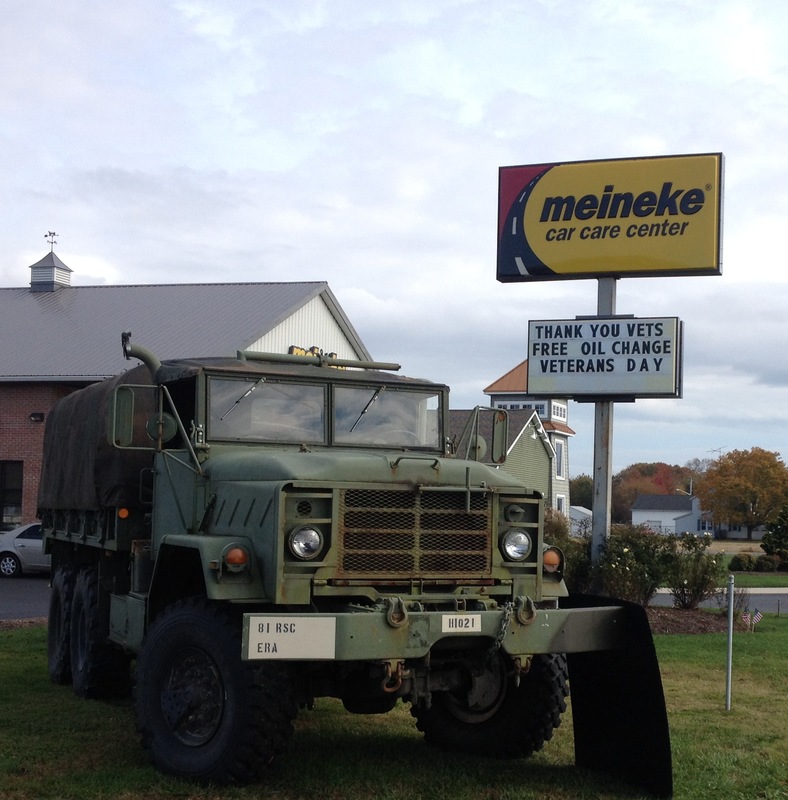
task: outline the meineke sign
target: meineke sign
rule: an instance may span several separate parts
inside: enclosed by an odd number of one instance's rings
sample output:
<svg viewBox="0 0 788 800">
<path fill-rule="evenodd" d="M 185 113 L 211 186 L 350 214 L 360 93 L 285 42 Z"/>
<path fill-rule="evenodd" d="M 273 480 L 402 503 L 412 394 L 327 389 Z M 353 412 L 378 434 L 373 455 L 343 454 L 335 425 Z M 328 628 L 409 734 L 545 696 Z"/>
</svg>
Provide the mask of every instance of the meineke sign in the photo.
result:
<svg viewBox="0 0 788 800">
<path fill-rule="evenodd" d="M 499 198 L 497 279 L 505 282 L 583 278 L 721 274 L 720 233 L 722 187 L 722 154 L 712 154 L 561 163 L 499 168 Z"/>
</svg>

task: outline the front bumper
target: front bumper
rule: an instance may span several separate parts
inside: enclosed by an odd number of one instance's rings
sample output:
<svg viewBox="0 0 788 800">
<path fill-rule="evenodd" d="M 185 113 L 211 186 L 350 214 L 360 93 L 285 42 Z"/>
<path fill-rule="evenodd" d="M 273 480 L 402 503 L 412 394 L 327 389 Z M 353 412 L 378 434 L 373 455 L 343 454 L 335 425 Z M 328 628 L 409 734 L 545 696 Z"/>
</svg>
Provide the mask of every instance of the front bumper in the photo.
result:
<svg viewBox="0 0 788 800">
<path fill-rule="evenodd" d="M 617 649 L 625 645 L 625 610 L 618 606 L 538 610 L 522 601 L 497 610 L 458 612 L 421 611 L 403 613 L 401 609 L 381 609 L 331 614 L 321 613 L 250 613 L 244 614 L 242 659 L 247 660 L 339 661 L 389 661 L 424 658 L 437 644 L 478 649 L 498 646 L 513 657 L 547 653 L 575 653 Z"/>
</svg>

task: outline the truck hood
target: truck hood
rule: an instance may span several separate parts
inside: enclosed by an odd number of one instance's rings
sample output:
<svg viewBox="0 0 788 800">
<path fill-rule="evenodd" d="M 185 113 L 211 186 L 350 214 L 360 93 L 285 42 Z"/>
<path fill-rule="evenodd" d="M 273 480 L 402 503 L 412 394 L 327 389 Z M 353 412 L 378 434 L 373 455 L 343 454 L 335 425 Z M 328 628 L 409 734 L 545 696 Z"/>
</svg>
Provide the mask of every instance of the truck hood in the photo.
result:
<svg viewBox="0 0 788 800">
<path fill-rule="evenodd" d="M 293 480 L 316 482 L 406 483 L 412 485 L 463 485 L 515 488 L 524 488 L 516 479 L 504 471 L 476 462 L 440 457 L 424 453 L 353 451 L 313 451 L 309 452 L 260 450 L 234 448 L 219 452 L 212 452 L 211 458 L 203 464 L 204 473 L 212 482 L 261 481 L 274 481 L 279 482 Z"/>
</svg>

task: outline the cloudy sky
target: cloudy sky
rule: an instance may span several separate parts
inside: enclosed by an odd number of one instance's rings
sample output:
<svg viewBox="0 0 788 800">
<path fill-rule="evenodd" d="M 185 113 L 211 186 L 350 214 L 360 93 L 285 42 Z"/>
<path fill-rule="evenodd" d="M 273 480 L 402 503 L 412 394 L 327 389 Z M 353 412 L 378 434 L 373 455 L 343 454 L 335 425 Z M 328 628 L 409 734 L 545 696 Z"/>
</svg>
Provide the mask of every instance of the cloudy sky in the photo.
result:
<svg viewBox="0 0 788 800">
<path fill-rule="evenodd" d="M 499 166 L 721 151 L 725 157 L 723 276 L 621 279 L 617 287 L 617 313 L 681 318 L 685 323 L 684 398 L 615 404 L 614 471 L 641 460 L 679 463 L 755 446 L 788 454 L 788 277 L 785 236 L 788 231 L 788 14 L 773 0 L 394 0 L 134 0 L 123 2 L 4 0 L 0 43 L 0 287 L 25 286 L 31 265 L 47 253 L 46 231 L 58 232 L 56 252 L 74 272 L 73 285 L 326 280 L 374 357 L 401 362 L 404 373 L 450 383 L 455 408 L 487 403 L 482 389 L 526 357 L 528 320 L 569 318 L 596 313 L 596 280 L 501 285 L 495 277 L 498 170 Z M 569 422 L 577 432 L 571 447 L 571 475 L 592 472 L 593 406 L 571 404 Z"/>
</svg>

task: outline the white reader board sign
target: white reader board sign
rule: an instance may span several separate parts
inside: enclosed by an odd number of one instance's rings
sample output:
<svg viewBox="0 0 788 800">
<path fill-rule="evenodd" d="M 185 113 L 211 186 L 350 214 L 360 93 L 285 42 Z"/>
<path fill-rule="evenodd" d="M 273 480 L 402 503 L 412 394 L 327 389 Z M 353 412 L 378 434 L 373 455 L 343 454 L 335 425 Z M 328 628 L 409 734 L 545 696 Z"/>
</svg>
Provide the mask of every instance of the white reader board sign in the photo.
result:
<svg viewBox="0 0 788 800">
<path fill-rule="evenodd" d="M 678 318 L 595 317 L 587 319 L 540 321 L 529 321 L 527 384 L 528 395 L 570 397 L 577 399 L 616 398 L 622 399 L 681 397 L 682 325 Z"/>
</svg>

